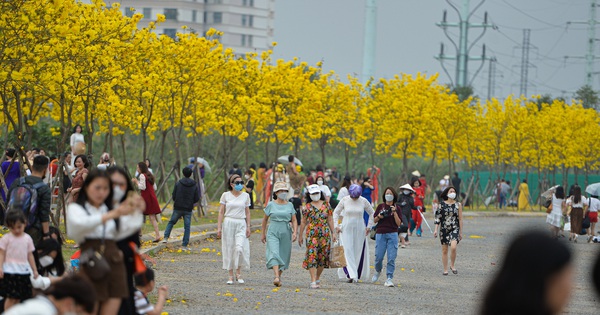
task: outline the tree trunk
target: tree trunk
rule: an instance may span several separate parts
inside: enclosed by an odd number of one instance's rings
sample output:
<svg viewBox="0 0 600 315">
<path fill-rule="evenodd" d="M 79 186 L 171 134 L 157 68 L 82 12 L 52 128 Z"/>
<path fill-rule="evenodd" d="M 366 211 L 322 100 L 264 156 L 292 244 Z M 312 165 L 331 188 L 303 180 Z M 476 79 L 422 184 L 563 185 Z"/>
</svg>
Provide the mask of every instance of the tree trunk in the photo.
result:
<svg viewBox="0 0 600 315">
<path fill-rule="evenodd" d="M 123 166 L 128 173 L 130 173 L 127 166 L 127 158 L 125 141 L 125 137 L 124 135 L 120 135 L 120 142 L 123 155 Z"/>
<path fill-rule="evenodd" d="M 350 148 L 348 144 L 344 143 L 344 147 L 345 163 L 345 175 L 350 175 L 349 166 L 349 148 Z"/>
</svg>

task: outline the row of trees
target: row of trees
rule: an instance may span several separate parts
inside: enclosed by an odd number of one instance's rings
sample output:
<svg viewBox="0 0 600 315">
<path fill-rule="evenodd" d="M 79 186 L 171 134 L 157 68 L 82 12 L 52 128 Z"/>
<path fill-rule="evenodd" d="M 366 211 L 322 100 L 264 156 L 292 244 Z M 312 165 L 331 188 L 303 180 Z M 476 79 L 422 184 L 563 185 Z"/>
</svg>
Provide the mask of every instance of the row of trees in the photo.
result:
<svg viewBox="0 0 600 315">
<path fill-rule="evenodd" d="M 116 3 L 109 8 L 101 1 L 84 4 L 71 0 L 44 0 L 40 1 L 1 1 L 0 6 L 0 95 L 2 99 L 0 123 L 17 136 L 14 144 L 18 147 L 32 142 L 33 127 L 41 120 L 50 117 L 54 122 L 53 134 L 60 138 L 58 151 L 64 151 L 73 126 L 80 123 L 87 132 L 87 143 L 92 144 L 92 136 L 103 136 L 113 153 L 113 144 L 120 144 L 126 158 L 124 134 L 140 135 L 143 156 L 147 156 L 148 141 L 160 140 L 161 157 L 172 149 L 177 161 L 183 159 L 180 145 L 185 138 L 194 138 L 193 156 L 202 155 L 203 139 L 218 135 L 221 165 L 231 164 L 233 142 L 242 141 L 246 147 L 264 146 L 265 160 L 272 160 L 284 149 L 290 148 L 296 153 L 308 146 L 321 150 L 321 163 L 326 164 L 325 148 L 332 144 L 343 146 L 347 170 L 350 156 L 357 145 L 368 143 L 376 153 L 402 159 L 403 174 L 408 174 L 408 160 L 419 155 L 434 163 L 448 160 L 450 173 L 457 162 L 465 161 L 472 169 L 490 167 L 499 172 L 510 166 L 526 171 L 530 168 L 545 170 L 581 168 L 587 171 L 598 169 L 599 139 L 599 117 L 596 111 L 558 100 L 548 103 L 532 99 L 508 97 L 502 102 L 495 99 L 483 102 L 471 98 L 461 101 L 444 86 L 437 83 L 437 75 L 404 75 L 362 83 L 355 77 L 341 78 L 333 72 L 323 72 L 320 63 L 312 65 L 296 60 L 271 60 L 271 51 L 239 55 L 219 44 L 219 31 L 209 30 L 204 38 L 183 28 L 176 39 L 154 33 L 155 25 L 164 21 L 164 16 L 158 15 L 156 21 L 140 27 L 141 13 L 125 18 Z M 89 144 L 88 150 L 91 154 L 95 149 Z"/>
</svg>

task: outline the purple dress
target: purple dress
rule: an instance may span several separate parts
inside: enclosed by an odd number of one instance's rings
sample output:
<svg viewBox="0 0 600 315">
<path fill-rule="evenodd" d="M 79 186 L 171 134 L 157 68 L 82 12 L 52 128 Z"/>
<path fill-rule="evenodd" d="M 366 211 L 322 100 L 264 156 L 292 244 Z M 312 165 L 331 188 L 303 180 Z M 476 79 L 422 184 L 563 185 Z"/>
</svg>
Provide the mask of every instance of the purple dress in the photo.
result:
<svg viewBox="0 0 600 315">
<path fill-rule="evenodd" d="M 11 161 L 6 161 L 2 162 L 1 167 L 7 187 L 10 187 L 11 185 L 14 181 L 15 180 L 20 177 L 20 167 L 19 162 L 15 161 L 8 172 L 6 171 L 8 170 L 11 163 Z M 0 189 L 3 200 L 6 202 L 6 198 L 5 194 L 4 189 Z"/>
</svg>

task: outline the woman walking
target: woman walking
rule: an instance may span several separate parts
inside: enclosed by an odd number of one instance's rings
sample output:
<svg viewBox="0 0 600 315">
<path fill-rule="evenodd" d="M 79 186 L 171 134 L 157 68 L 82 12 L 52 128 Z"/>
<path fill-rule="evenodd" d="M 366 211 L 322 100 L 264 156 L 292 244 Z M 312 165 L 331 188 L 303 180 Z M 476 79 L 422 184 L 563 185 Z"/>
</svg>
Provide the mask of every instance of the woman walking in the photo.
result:
<svg viewBox="0 0 600 315">
<path fill-rule="evenodd" d="M 361 197 L 362 190 L 359 185 L 354 184 L 349 187 L 350 195 L 342 199 L 334 211 L 333 215 L 333 219 L 336 232 L 341 233 L 340 237 L 344 250 L 347 266 L 337 271 L 340 278 L 347 278 L 350 283 L 357 283 L 359 279 L 369 279 L 369 244 L 366 238 L 373 224 L 373 215 L 374 211 L 370 203 L 363 197 Z M 363 215 L 366 211 L 368 215 L 368 222 L 366 225 L 363 216 Z M 342 217 L 342 223 L 338 225 L 340 217 Z"/>
<path fill-rule="evenodd" d="M 528 189 L 527 179 L 523 179 L 521 184 L 519 186 L 518 191 L 519 189 L 518 206 L 518 211 L 524 211 L 528 208 L 530 207 L 529 200 L 530 200 L 529 187 Z"/>
<path fill-rule="evenodd" d="M 546 222 L 550 225 L 551 234 L 554 238 L 558 238 L 562 220 L 563 214 L 563 210 L 565 207 L 565 195 L 563 186 L 557 186 L 552 194 L 551 211 L 547 216 Z"/>
<path fill-rule="evenodd" d="M 372 279 L 373 284 L 378 281 L 383 267 L 383 258 L 387 251 L 387 260 L 386 273 L 387 279 L 383 285 L 387 287 L 395 287 L 392 281 L 395 269 L 395 260 L 397 255 L 398 245 L 398 228 L 401 224 L 400 213 L 401 209 L 396 204 L 398 196 L 393 187 L 387 187 L 384 191 L 382 200 L 386 201 L 379 205 L 375 211 L 374 216 L 374 221 L 377 225 L 376 231 L 375 266 L 375 273 Z"/>
<path fill-rule="evenodd" d="M 149 171 L 148 167 L 145 162 L 139 162 L 137 166 L 137 171 L 139 174 L 139 179 L 133 179 L 133 182 L 137 185 L 141 192 L 141 195 L 144 200 L 146 204 L 146 208 L 143 214 L 150 217 L 150 221 L 153 226 L 155 234 L 155 238 L 153 242 L 158 242 L 161 240 L 160 233 L 158 228 L 157 215 L 161 213 L 161 209 L 156 196 L 154 186 L 155 182 L 154 175 Z"/>
<path fill-rule="evenodd" d="M 291 250 L 292 242 L 296 241 L 297 224 L 294 207 L 287 199 L 289 190 L 285 182 L 277 182 L 274 186 L 274 202 L 271 202 L 264 210 L 264 215 L 262 223 L 262 232 L 261 241 L 267 244 L 266 253 L 266 265 L 268 269 L 272 269 L 274 273 L 274 279 L 273 284 L 279 288 L 281 285 L 281 276 L 284 270 L 288 269 L 291 256 Z M 267 234 L 267 223 L 270 217 L 270 222 Z M 293 224 L 290 228 L 290 220 Z"/>
<path fill-rule="evenodd" d="M 406 184 L 401 186 L 399 190 L 399 195 L 397 199 L 397 203 L 401 210 L 401 217 L 402 223 L 398 231 L 400 238 L 401 244 L 401 248 L 406 248 L 406 246 L 410 244 L 408 236 L 411 236 L 411 222 L 410 222 L 413 210 L 418 210 L 414 203 L 413 195 L 415 192 L 412 188 L 410 184 Z"/>
<path fill-rule="evenodd" d="M 349 194 L 348 188 L 350 187 L 351 183 L 351 179 L 349 176 L 345 176 L 343 179 L 343 181 L 337 196 L 337 200 L 340 201 L 345 197 L 350 195 Z"/>
<path fill-rule="evenodd" d="M 218 224 L 217 237 L 221 238 L 222 246 L 223 269 L 228 270 L 229 276 L 227 284 L 232 285 L 235 279 L 238 283 L 243 284 L 244 282 L 241 275 L 241 267 L 249 269 L 250 265 L 250 251 L 249 247 L 250 227 L 250 198 L 248 194 L 243 192 L 244 183 L 240 176 L 236 174 L 231 174 L 228 180 L 228 191 L 223 193 L 220 199 L 220 205 L 218 219 Z M 234 279 L 234 270 L 237 272 Z"/>
<path fill-rule="evenodd" d="M 325 184 L 325 180 L 323 175 L 318 175 L 316 179 L 316 183 L 319 187 L 319 188 L 324 195 L 325 197 L 325 201 L 329 203 L 332 195 L 330 188 Z"/>
<path fill-rule="evenodd" d="M 330 245 L 331 241 L 336 242 L 336 235 L 331 233 L 334 229 L 333 215 L 331 207 L 325 202 L 325 198 L 318 186 L 314 184 L 309 186 L 308 185 L 306 197 L 307 202 L 305 207 L 302 212 L 301 225 L 300 225 L 298 242 L 301 247 L 304 239 L 304 230 L 306 227 L 306 254 L 303 263 L 303 268 L 309 270 L 311 281 L 309 288 L 314 289 L 320 288 L 320 277 L 325 267 L 329 269 Z"/>
<path fill-rule="evenodd" d="M 434 237 L 438 237 L 438 228 L 442 249 L 443 275 L 448 275 L 448 249 L 450 246 L 450 268 L 454 275 L 458 273 L 455 265 L 457 244 L 463 239 L 463 225 L 462 214 L 463 208 L 461 204 L 456 201 L 457 196 L 455 188 L 452 186 L 448 186 L 442 193 L 439 207 L 435 214 L 435 220 Z"/>
<path fill-rule="evenodd" d="M 587 210 L 589 202 L 586 197 L 582 196 L 581 191 L 581 186 L 575 185 L 573 189 L 573 193 L 571 197 L 566 200 L 566 205 L 571 207 L 570 213 L 566 213 L 570 216 L 571 228 L 569 241 L 573 240 L 576 244 L 578 236 L 582 231 L 582 226 L 584 214 Z"/>
<path fill-rule="evenodd" d="M 71 200 L 76 201 L 78 197 L 79 193 L 82 188 L 84 182 L 88 175 L 88 171 L 89 163 L 87 157 L 84 155 L 78 155 L 75 159 L 74 163 L 75 167 L 75 175 L 71 182 L 71 187 L 66 190 L 71 193 Z"/>
<path fill-rule="evenodd" d="M 411 186 L 414 191 L 414 204 L 417 209 L 412 209 L 411 234 L 416 228 L 416 235 L 420 238 L 422 235 L 422 227 L 421 229 L 422 222 L 422 218 L 421 211 L 424 210 L 425 189 L 422 186 L 420 181 L 418 177 L 414 176 L 411 180 Z M 412 224 L 414 221 L 414 225 Z"/>
<path fill-rule="evenodd" d="M 100 252 L 106 259 L 110 267 L 105 276 L 99 277 L 92 265 L 83 265 L 80 272 L 88 278 L 95 287 L 100 306 L 97 314 L 116 314 L 119 309 L 122 299 L 129 296 L 127 281 L 126 269 L 122 253 L 117 246 L 116 242 L 126 238 L 138 232 L 141 227 L 141 220 L 134 219 L 135 214 L 141 211 L 136 206 L 139 202 L 136 196 L 128 198 L 117 207 L 113 209 L 113 193 L 111 180 L 107 172 L 100 170 L 92 170 L 86 179 L 77 200 L 68 206 L 67 215 L 67 229 L 69 237 L 77 242 L 80 246 L 82 253 L 91 252 Z"/>
</svg>

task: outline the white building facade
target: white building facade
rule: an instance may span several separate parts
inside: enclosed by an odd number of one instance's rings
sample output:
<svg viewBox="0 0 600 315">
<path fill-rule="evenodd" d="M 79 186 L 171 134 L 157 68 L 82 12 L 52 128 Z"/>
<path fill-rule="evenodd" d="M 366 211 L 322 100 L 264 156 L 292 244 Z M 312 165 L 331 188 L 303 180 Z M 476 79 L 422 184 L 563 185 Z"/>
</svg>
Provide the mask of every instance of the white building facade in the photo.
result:
<svg viewBox="0 0 600 315">
<path fill-rule="evenodd" d="M 261 52 L 272 48 L 274 32 L 273 28 L 275 0 L 121 0 L 120 2 L 124 15 L 131 16 L 136 13 L 143 13 L 142 25 L 156 19 L 157 14 L 165 15 L 166 21 L 157 25 L 156 30 L 157 34 L 164 34 L 175 38 L 177 32 L 192 31 L 200 35 L 205 34 L 211 27 L 224 33 L 220 39 L 224 47 L 234 49 L 237 55 L 249 52 Z M 188 30 L 182 30 L 182 26 L 187 26 Z"/>
</svg>

